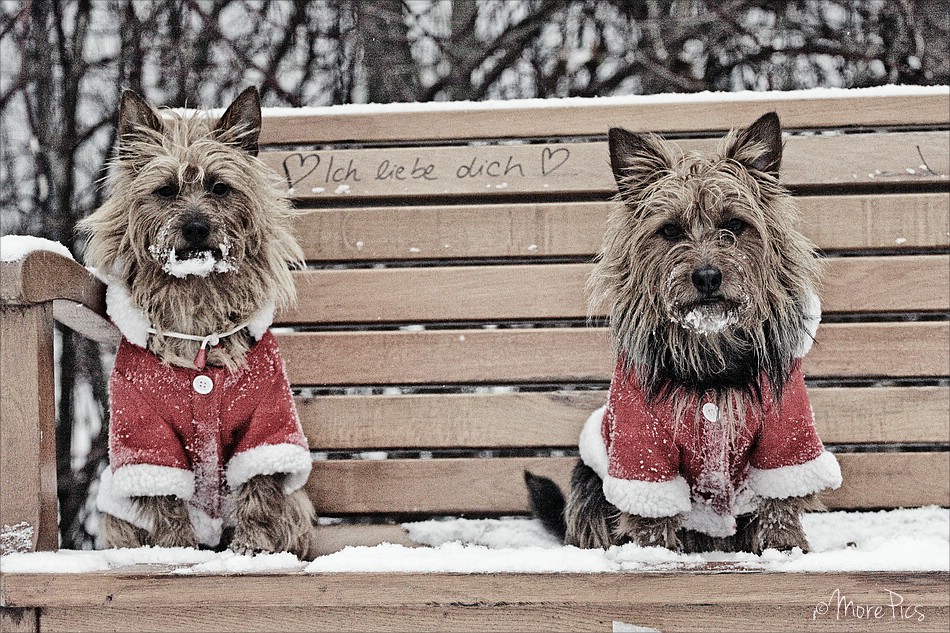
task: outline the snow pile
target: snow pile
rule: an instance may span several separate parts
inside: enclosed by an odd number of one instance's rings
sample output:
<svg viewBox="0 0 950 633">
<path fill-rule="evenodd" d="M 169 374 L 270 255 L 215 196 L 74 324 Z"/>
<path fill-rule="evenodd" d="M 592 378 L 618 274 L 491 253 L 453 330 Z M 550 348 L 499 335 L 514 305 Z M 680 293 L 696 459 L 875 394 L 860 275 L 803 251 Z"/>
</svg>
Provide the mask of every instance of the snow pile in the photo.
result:
<svg viewBox="0 0 950 633">
<path fill-rule="evenodd" d="M 202 551 L 191 548 L 173 548 L 142 547 L 138 548 L 91 551 L 60 550 L 55 552 L 16 553 L 0 557 L 0 565 L 5 573 L 25 572 L 32 573 L 75 573 L 103 571 L 119 567 L 144 564 L 177 565 L 194 565 L 211 561 L 221 555 L 208 551 Z"/>
<path fill-rule="evenodd" d="M 446 112 L 457 111 L 468 112 L 488 110 L 560 108 L 566 106 L 570 107 L 659 104 L 670 105 L 689 103 L 815 99 L 841 99 L 875 97 L 948 95 L 948 86 L 887 85 L 867 88 L 817 88 L 783 91 L 753 91 L 719 92 L 705 91 L 693 93 L 665 93 L 650 95 L 630 95 L 591 97 L 573 97 L 553 99 L 535 98 L 483 101 L 411 102 L 380 104 L 351 104 L 315 107 L 263 107 L 262 114 L 266 118 L 307 115 L 327 116 L 344 115 L 359 115 L 402 112 Z M 213 116 L 223 114 L 223 109 L 210 110 Z"/>
<path fill-rule="evenodd" d="M 71 259 L 74 259 L 69 250 L 61 243 L 39 237 L 22 235 L 7 235 L 0 238 L 0 262 L 14 262 L 22 259 L 32 252 L 37 251 L 50 251 Z"/>
<path fill-rule="evenodd" d="M 728 563 L 740 568 L 776 571 L 808 571 L 812 572 L 910 570 L 917 571 L 950 571 L 950 510 L 932 506 L 923 508 L 858 513 L 836 512 L 806 514 L 802 521 L 813 551 L 805 555 L 797 549 L 790 553 L 768 550 L 761 556 L 745 553 L 679 554 L 660 547 L 641 547 L 631 544 L 603 550 L 585 550 L 560 545 L 533 519 L 504 519 L 428 521 L 405 525 L 411 539 L 431 548 L 412 548 L 390 544 L 373 547 L 351 547 L 317 559 L 305 569 L 310 573 L 337 571 L 363 572 L 382 571 L 489 573 L 502 571 L 535 573 L 548 572 L 630 571 L 700 567 L 712 563 Z"/>
<path fill-rule="evenodd" d="M 45 553 L 14 553 L 0 557 L 3 572 L 72 573 L 107 570 L 129 565 L 158 564 L 174 567 L 177 574 L 229 574 L 303 570 L 308 573 L 351 572 L 495 573 L 504 572 L 541 573 L 549 572 L 582 573 L 688 569 L 722 564 L 739 569 L 791 572 L 875 571 L 950 571 L 950 509 L 931 507 L 873 512 L 835 512 L 806 514 L 802 521 L 813 550 L 806 555 L 797 549 L 788 554 L 769 549 L 761 556 L 745 553 L 680 554 L 658 547 L 641 547 L 630 544 L 605 550 L 587 550 L 561 545 L 533 519 L 436 520 L 405 524 L 412 541 L 430 547 L 407 547 L 388 543 L 371 547 L 349 547 L 306 564 L 290 554 L 243 556 L 228 551 L 220 553 L 184 548 L 143 548 L 97 551 L 64 551 Z"/>
</svg>

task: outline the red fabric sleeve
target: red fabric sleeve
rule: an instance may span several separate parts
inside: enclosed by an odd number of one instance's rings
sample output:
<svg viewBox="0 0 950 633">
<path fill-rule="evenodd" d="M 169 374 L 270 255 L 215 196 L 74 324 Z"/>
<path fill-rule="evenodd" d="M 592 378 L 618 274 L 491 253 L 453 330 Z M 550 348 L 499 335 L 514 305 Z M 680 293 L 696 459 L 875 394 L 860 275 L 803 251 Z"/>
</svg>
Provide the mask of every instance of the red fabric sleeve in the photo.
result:
<svg viewBox="0 0 950 633">
<path fill-rule="evenodd" d="M 786 385 L 781 401 L 773 405 L 766 415 L 758 441 L 750 456 L 750 466 L 759 469 L 772 469 L 802 464 L 815 459 L 825 450 L 815 427 L 812 410 L 808 398 L 800 361 L 796 361 Z"/>
<path fill-rule="evenodd" d="M 138 378 L 140 383 L 152 384 L 156 381 L 144 380 L 133 371 L 125 371 L 123 365 L 136 362 L 134 358 L 127 360 L 121 349 L 116 359 L 116 369 L 110 377 L 110 464 L 114 472 L 125 465 L 148 464 L 190 470 L 191 465 L 175 427 L 169 416 L 164 416 L 161 403 L 151 398 L 133 383 Z"/>
<path fill-rule="evenodd" d="M 608 455 L 608 475 L 619 479 L 655 482 L 672 480 L 679 476 L 680 456 L 670 429 L 647 405 L 643 392 L 633 374 L 624 372 L 622 363 L 618 363 L 610 390 L 609 404 L 604 423 L 604 437 Z"/>
</svg>

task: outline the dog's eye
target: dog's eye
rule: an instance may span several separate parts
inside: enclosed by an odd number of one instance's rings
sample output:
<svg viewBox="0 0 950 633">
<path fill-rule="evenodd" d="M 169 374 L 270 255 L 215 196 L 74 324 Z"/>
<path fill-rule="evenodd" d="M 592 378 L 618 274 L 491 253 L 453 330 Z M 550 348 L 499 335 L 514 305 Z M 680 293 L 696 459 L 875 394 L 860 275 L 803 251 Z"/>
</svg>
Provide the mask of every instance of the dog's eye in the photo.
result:
<svg viewBox="0 0 950 633">
<path fill-rule="evenodd" d="M 672 223 L 666 223 L 659 231 L 663 238 L 669 241 L 678 241 L 684 238 L 685 235 L 681 227 Z"/>
<path fill-rule="evenodd" d="M 165 199 L 169 199 L 173 198 L 177 196 L 179 192 L 178 186 L 173 184 L 169 184 L 159 188 L 155 192 L 158 196 Z"/>
<path fill-rule="evenodd" d="M 738 218 L 733 218 L 724 224 L 722 228 L 729 231 L 736 236 L 738 236 L 743 232 L 747 226 L 746 222 Z"/>
<path fill-rule="evenodd" d="M 225 183 L 220 181 L 216 181 L 211 188 L 211 193 L 215 195 L 221 197 L 225 196 L 231 191 L 231 187 Z"/>
</svg>

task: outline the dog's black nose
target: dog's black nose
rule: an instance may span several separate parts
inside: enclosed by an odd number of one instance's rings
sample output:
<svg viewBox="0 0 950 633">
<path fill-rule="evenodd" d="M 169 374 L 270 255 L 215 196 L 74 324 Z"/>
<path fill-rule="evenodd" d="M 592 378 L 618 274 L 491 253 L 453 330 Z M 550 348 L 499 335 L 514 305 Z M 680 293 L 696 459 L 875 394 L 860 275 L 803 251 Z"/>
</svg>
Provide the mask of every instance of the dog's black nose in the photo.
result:
<svg viewBox="0 0 950 633">
<path fill-rule="evenodd" d="M 184 238 L 193 246 L 202 246 L 205 242 L 210 234 L 210 227 L 206 219 L 199 217 L 193 217 L 182 226 L 181 231 Z"/>
<path fill-rule="evenodd" d="M 716 292 L 720 288 L 722 280 L 722 275 L 721 270 L 713 266 L 705 265 L 693 271 L 691 278 L 694 285 L 699 291 L 705 295 L 710 295 Z"/>
</svg>

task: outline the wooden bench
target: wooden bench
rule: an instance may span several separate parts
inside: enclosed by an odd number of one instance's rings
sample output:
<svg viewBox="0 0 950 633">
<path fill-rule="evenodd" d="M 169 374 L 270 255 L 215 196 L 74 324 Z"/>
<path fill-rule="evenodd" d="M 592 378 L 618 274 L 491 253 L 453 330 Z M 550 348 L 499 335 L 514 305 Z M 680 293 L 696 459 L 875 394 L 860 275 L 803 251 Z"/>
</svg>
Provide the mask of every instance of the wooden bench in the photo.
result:
<svg viewBox="0 0 950 633">
<path fill-rule="evenodd" d="M 299 220 L 299 236 L 312 267 L 298 274 L 298 309 L 280 316 L 278 336 L 316 461 L 308 488 L 321 515 L 346 519 L 320 528 L 327 553 L 348 544 L 409 543 L 399 520 L 442 516 L 490 517 L 527 514 L 524 468 L 566 482 L 575 459 L 578 431 L 589 412 L 603 403 L 613 363 L 601 314 L 588 323 L 584 286 L 614 190 L 605 141 L 608 126 L 663 133 L 690 148 L 713 150 L 720 134 L 775 109 L 788 132 L 782 179 L 799 197 L 804 231 L 827 256 L 823 288 L 824 322 L 805 365 L 819 432 L 840 459 L 845 485 L 826 497 L 829 508 L 858 510 L 950 504 L 950 371 L 950 299 L 948 94 L 937 90 L 879 92 L 734 95 L 531 103 L 349 108 L 265 113 L 262 158 L 285 178 L 298 207 L 314 210 Z M 846 630 L 850 628 L 942 630 L 949 616 L 946 572 L 753 573 L 727 565 L 603 574 L 302 573 L 177 575 L 166 567 L 138 567 L 83 574 L 2 573 L 2 630 L 610 630 L 615 620 L 672 630 Z M 2 417 L 0 525 L 29 524 L 33 550 L 54 550 L 57 546 L 53 363 L 53 319 L 100 341 L 115 343 L 117 334 L 103 316 L 103 287 L 76 263 L 38 251 L 18 262 L 2 264 Z M 814 607 L 837 588 L 858 604 L 880 604 L 888 588 L 922 606 L 927 620 L 812 618 Z"/>
</svg>

